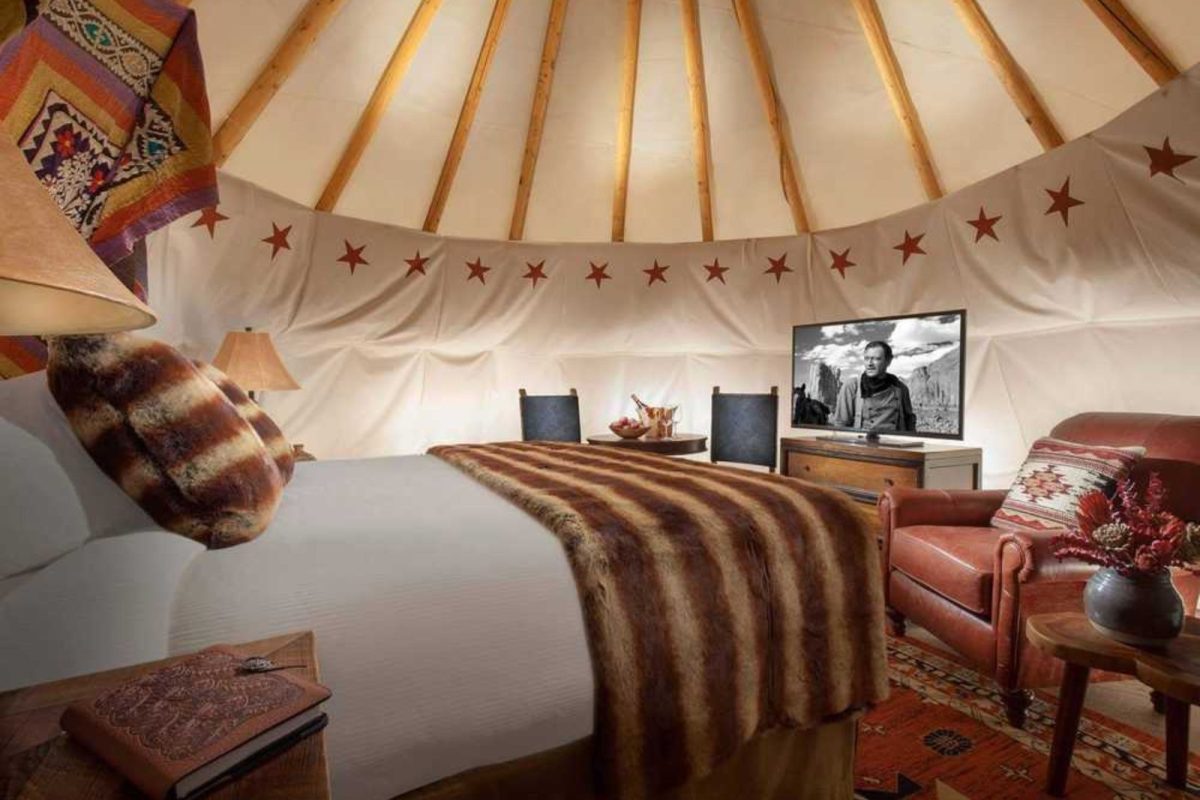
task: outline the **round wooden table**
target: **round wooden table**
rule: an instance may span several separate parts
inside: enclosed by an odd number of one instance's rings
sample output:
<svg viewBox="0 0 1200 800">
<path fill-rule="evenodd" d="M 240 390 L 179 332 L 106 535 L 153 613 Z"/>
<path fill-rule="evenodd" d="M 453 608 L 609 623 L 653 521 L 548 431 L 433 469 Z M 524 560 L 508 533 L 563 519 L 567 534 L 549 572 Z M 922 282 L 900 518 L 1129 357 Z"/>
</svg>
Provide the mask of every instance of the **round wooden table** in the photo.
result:
<svg viewBox="0 0 1200 800">
<path fill-rule="evenodd" d="M 644 436 L 637 439 L 625 439 L 613 434 L 602 434 L 587 436 L 588 444 L 621 448 L 643 452 L 674 456 L 702 453 L 707 450 L 707 436 L 697 434 L 679 433 L 669 438 L 649 439 Z"/>
<path fill-rule="evenodd" d="M 1185 789 L 1187 784 L 1189 714 L 1191 705 L 1200 703 L 1200 619 L 1186 617 L 1184 632 L 1164 648 L 1157 650 L 1134 648 L 1108 638 L 1095 629 L 1083 614 L 1077 611 L 1034 615 L 1027 620 L 1026 634 L 1030 642 L 1045 652 L 1065 662 L 1046 781 L 1046 793 L 1058 797 L 1063 796 L 1091 668 L 1133 676 L 1163 696 L 1166 716 L 1166 780 L 1172 787 Z"/>
</svg>

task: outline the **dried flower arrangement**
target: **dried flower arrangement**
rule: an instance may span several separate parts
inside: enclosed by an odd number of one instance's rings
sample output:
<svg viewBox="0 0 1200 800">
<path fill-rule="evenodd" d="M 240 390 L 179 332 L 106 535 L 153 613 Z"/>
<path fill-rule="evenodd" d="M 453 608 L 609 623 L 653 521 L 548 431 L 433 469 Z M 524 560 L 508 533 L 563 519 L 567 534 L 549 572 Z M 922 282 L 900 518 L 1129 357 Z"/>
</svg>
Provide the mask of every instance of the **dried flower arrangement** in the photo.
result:
<svg viewBox="0 0 1200 800">
<path fill-rule="evenodd" d="M 1165 509 L 1166 491 L 1159 474 L 1150 475 L 1144 494 L 1141 498 L 1135 482 L 1128 478 L 1119 482 L 1116 493 L 1111 499 L 1100 491 L 1093 491 L 1079 499 L 1075 528 L 1053 539 L 1057 558 L 1074 558 L 1114 570 L 1127 577 L 1161 574 L 1172 566 L 1182 566 L 1200 575 L 1200 523 L 1186 523 Z"/>
</svg>

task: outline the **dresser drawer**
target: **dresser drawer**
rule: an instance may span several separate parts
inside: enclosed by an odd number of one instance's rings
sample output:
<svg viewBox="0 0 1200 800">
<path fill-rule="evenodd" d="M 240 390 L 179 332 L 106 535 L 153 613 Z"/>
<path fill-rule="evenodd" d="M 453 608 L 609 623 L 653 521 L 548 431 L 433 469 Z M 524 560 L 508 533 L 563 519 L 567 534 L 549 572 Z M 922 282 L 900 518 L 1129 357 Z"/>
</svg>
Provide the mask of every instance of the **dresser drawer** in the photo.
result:
<svg viewBox="0 0 1200 800">
<path fill-rule="evenodd" d="M 982 452 L 977 448 L 926 442 L 917 447 L 897 447 L 885 443 L 869 444 L 840 441 L 831 437 L 783 437 L 780 442 L 782 474 L 836 487 L 861 503 L 874 504 L 882 493 L 891 487 L 954 489 L 978 489 Z"/>
<path fill-rule="evenodd" d="M 819 483 L 854 488 L 877 495 L 892 486 L 916 487 L 920 485 L 919 469 L 908 466 L 823 456 L 799 452 L 787 452 L 786 475 Z"/>
</svg>

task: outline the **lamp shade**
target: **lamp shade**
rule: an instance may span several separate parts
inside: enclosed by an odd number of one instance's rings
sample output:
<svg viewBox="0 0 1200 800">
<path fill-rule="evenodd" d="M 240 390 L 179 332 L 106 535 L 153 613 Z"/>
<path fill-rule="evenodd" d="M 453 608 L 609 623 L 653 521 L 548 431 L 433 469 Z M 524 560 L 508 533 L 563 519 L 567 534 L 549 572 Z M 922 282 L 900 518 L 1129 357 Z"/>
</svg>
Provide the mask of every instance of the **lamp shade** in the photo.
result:
<svg viewBox="0 0 1200 800">
<path fill-rule="evenodd" d="M 274 346 L 268 333 L 246 330 L 227 333 L 212 363 L 245 390 L 295 390 L 301 388 L 284 366 Z"/>
<path fill-rule="evenodd" d="M 23 155 L 0 130 L 0 335 L 52 335 L 99 334 L 146 327 L 157 321 L 153 313 L 115 277 L 108 267 L 99 259 L 35 177 Z"/>
</svg>

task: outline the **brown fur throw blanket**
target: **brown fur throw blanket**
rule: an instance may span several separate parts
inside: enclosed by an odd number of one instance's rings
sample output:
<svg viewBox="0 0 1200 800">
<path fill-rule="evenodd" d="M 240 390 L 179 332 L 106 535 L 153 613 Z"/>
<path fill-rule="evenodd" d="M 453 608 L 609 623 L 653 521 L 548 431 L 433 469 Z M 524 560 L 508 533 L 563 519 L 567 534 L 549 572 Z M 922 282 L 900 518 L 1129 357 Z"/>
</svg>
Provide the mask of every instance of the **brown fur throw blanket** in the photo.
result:
<svg viewBox="0 0 1200 800">
<path fill-rule="evenodd" d="M 277 427 L 216 368 L 198 366 L 169 345 L 150 339 L 125 333 L 112 335 L 57 337 L 50 342 L 47 376 L 50 389 L 79 439 L 97 464 L 161 526 L 214 549 L 246 542 L 263 531 L 272 518 L 292 466 L 292 458 L 281 453 L 287 445 Z"/>
<path fill-rule="evenodd" d="M 595 709 L 598 777 L 606 791 L 621 798 L 646 797 L 704 775 L 757 733 L 781 726 L 803 727 L 883 700 L 887 691 L 882 589 L 875 536 L 841 493 L 790 478 L 587 445 L 545 443 L 439 446 L 430 451 L 531 513 L 563 542 L 579 590 L 596 680 Z"/>
</svg>

